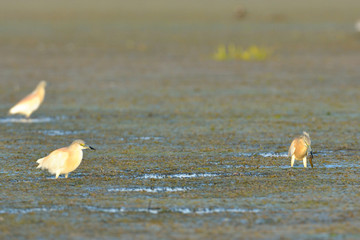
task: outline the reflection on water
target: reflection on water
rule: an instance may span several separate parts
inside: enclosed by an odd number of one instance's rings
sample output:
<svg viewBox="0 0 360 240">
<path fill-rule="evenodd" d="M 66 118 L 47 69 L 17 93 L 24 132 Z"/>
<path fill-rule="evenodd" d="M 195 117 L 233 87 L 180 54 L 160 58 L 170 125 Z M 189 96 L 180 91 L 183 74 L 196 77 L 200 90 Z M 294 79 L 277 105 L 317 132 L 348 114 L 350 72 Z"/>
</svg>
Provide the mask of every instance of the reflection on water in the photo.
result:
<svg viewBox="0 0 360 240">
<path fill-rule="evenodd" d="M 69 173 L 68 179 L 75 178 L 83 178 L 85 176 L 90 175 L 87 173 L 83 173 L 77 172 L 75 173 Z M 55 178 L 56 180 L 55 175 L 50 176 L 46 177 L 46 179 L 54 179 L 55 181 Z M 64 178 L 65 180 L 65 176 L 66 175 L 62 174 L 57 178 Z M 49 174 L 51 173 L 46 173 Z"/>
<path fill-rule="evenodd" d="M 163 140 L 163 137 L 154 137 L 148 136 L 145 136 L 141 137 L 131 137 L 128 139 L 135 140 L 153 140 L 158 141 Z"/>
<path fill-rule="evenodd" d="M 56 206 L 58 207 L 54 207 L 46 208 L 48 207 L 30 208 L 5 208 L 0 210 L 0 214 L 6 214 L 4 213 L 11 214 L 24 214 L 36 212 L 45 212 L 60 211 L 65 209 L 65 207 L 61 206 Z"/>
<path fill-rule="evenodd" d="M 123 207 L 119 208 L 105 208 L 90 206 L 85 206 L 85 210 L 86 209 L 92 212 L 97 212 L 112 213 L 116 213 L 135 212 L 145 212 L 155 214 L 159 213 L 159 210 L 161 209 L 153 208 L 127 208 Z"/>
<path fill-rule="evenodd" d="M 275 165 L 271 166 L 259 165 L 253 166 L 255 165 L 236 165 L 226 164 L 224 165 L 219 165 L 219 167 L 230 169 L 235 168 L 233 169 L 243 168 L 270 169 L 274 169 L 278 168 L 283 169 L 291 169 L 290 163 L 289 165 Z M 347 167 L 359 168 L 360 166 L 359 164 L 352 164 L 354 163 L 349 164 L 345 163 L 341 164 L 334 163 L 336 164 L 324 164 L 318 165 L 314 163 L 314 168 L 320 168 L 318 169 L 325 168 L 349 168 Z M 303 168 L 303 164 L 302 161 L 296 161 L 294 166 L 293 169 L 302 168 Z"/>
<path fill-rule="evenodd" d="M 259 153 L 257 154 L 263 157 L 288 157 L 288 153 L 287 152 L 279 153 L 270 152 L 267 152 L 263 153 Z"/>
<path fill-rule="evenodd" d="M 86 131 L 71 131 L 55 130 L 41 130 L 37 132 L 41 133 L 45 135 L 52 136 L 57 136 L 70 135 L 74 135 L 88 132 Z"/>
<path fill-rule="evenodd" d="M 185 174 L 171 174 L 167 175 L 161 174 L 145 174 L 137 178 L 144 179 L 156 179 L 173 178 L 189 178 L 208 177 L 213 177 L 226 175 L 227 174 L 213 173 L 189 173 Z"/>
<path fill-rule="evenodd" d="M 134 136 L 130 136 L 128 137 L 122 137 L 116 138 L 120 141 L 126 141 L 124 140 L 130 141 L 136 141 L 140 140 L 145 141 L 160 141 L 164 140 L 164 137 L 147 136 L 138 136 L 140 137 Z"/>
<path fill-rule="evenodd" d="M 41 118 L 32 118 L 28 119 L 24 118 L 0 118 L 0 123 L 39 123 L 50 122 L 56 120 L 55 118 L 45 117 Z"/>
<path fill-rule="evenodd" d="M 182 192 L 187 191 L 192 189 L 192 188 L 174 187 L 175 188 L 167 187 L 162 187 L 146 188 L 142 187 L 144 188 L 112 188 L 107 190 L 110 192 L 147 192 L 151 193 L 166 192 Z"/>
<path fill-rule="evenodd" d="M 188 208 L 176 207 L 167 209 L 165 208 L 128 208 L 124 207 L 118 208 L 106 208 L 90 206 L 86 206 L 85 209 L 86 209 L 93 212 L 116 213 L 131 213 L 144 212 L 153 214 L 166 213 L 173 212 L 171 213 L 193 214 L 197 214 L 201 215 L 205 214 L 228 213 L 257 213 L 261 211 L 258 209 L 233 208 L 224 208 L 220 207 L 208 208 L 194 208 L 196 209 Z"/>
<path fill-rule="evenodd" d="M 4 118 L 0 118 L 0 123 L 43 123 L 55 121 L 67 119 L 67 116 L 59 116 L 55 117 L 46 117 L 32 118 L 28 118 L 30 119 L 25 118 L 17 117 L 19 118 L 14 117 Z"/>
<path fill-rule="evenodd" d="M 253 209 L 235 208 L 200 208 L 196 209 L 186 208 L 172 208 L 171 211 L 173 212 L 177 212 L 185 214 L 189 214 L 193 213 L 198 214 L 203 214 L 222 213 L 247 213 L 245 212 L 257 213 L 261 211 L 258 209 Z"/>
<path fill-rule="evenodd" d="M 282 157 L 287 158 L 288 156 L 288 152 L 282 152 L 278 153 L 272 152 L 259 152 L 261 153 L 253 152 L 238 152 L 240 153 L 235 153 L 233 154 L 234 156 L 243 157 L 262 156 L 260 157 L 271 157 L 278 158 Z M 331 155 L 335 152 L 334 151 L 328 150 L 323 150 L 321 151 L 313 152 L 313 155 L 316 156 L 324 156 Z M 341 153 L 345 153 L 347 152 L 343 150 L 341 151 L 336 151 Z"/>
</svg>

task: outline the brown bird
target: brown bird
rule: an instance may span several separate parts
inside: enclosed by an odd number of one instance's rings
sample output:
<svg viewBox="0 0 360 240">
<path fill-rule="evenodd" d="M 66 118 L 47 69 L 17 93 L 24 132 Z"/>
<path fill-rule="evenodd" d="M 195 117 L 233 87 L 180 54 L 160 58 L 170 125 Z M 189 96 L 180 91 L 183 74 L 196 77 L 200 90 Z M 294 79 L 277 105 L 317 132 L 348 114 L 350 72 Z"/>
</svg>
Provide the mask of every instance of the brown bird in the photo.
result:
<svg viewBox="0 0 360 240">
<path fill-rule="evenodd" d="M 38 165 L 37 168 L 46 169 L 52 174 L 56 174 L 56 180 L 60 174 L 65 174 L 65 178 L 67 178 L 69 173 L 75 170 L 80 164 L 82 160 L 83 156 L 82 149 L 89 149 L 96 150 L 90 146 L 85 144 L 84 140 L 74 140 L 70 146 L 61 148 L 53 151 L 47 156 L 43 158 L 37 160 Z"/>
<path fill-rule="evenodd" d="M 295 160 L 302 160 L 305 168 L 307 167 L 307 157 L 309 154 L 309 162 L 311 166 L 312 167 L 313 167 L 312 158 L 313 160 L 313 155 L 311 147 L 311 142 L 310 137 L 308 133 L 304 131 L 303 134 L 295 138 L 292 142 L 288 152 L 288 156 L 291 157 L 291 167 L 293 167 Z"/>
<path fill-rule="evenodd" d="M 27 96 L 20 101 L 14 106 L 9 110 L 9 114 L 19 114 L 23 115 L 27 118 L 29 118 L 32 113 L 39 108 L 40 104 L 43 102 L 45 95 L 45 91 L 46 83 L 45 81 L 41 81 L 37 86 L 35 90 Z"/>
</svg>

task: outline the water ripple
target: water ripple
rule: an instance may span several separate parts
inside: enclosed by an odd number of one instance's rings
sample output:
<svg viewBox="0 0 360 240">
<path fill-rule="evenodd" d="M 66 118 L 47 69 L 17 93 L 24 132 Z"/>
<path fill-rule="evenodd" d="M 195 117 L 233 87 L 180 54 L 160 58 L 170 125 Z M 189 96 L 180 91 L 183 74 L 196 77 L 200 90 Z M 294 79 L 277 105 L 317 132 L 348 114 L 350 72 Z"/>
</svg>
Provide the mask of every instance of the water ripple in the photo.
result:
<svg viewBox="0 0 360 240">
<path fill-rule="evenodd" d="M 106 208 L 90 206 L 86 206 L 85 208 L 89 211 L 95 212 L 112 213 L 132 213 L 130 212 L 137 213 L 142 212 L 154 214 L 165 213 L 172 212 L 170 213 L 192 214 L 204 215 L 205 214 L 228 213 L 256 213 L 260 212 L 260 209 L 256 209 L 234 208 L 224 208 L 220 207 L 208 208 L 194 208 L 196 209 L 189 208 L 177 207 L 166 209 L 165 207 L 164 209 L 160 208 L 128 208 L 124 207 L 118 208 Z"/>
<path fill-rule="evenodd" d="M 153 188 L 111 188 L 107 190 L 110 192 L 146 192 L 150 193 L 169 192 L 182 192 L 187 191 L 192 189 L 193 188 L 189 188 L 175 187 L 174 188 L 168 187 L 155 187 Z"/>
<path fill-rule="evenodd" d="M 145 179 L 156 179 L 173 178 L 190 178 L 209 177 L 213 177 L 226 175 L 227 174 L 213 173 L 189 173 L 187 174 L 183 173 L 181 174 L 171 174 L 167 175 L 163 174 L 145 174 L 141 176 L 140 176 L 136 178 Z"/>
<path fill-rule="evenodd" d="M 64 207 L 60 206 L 56 207 L 52 207 L 48 208 L 44 207 L 34 208 L 5 208 L 0 210 L 0 214 L 6 214 L 4 213 L 11 214 L 25 214 L 35 212 L 45 212 L 60 211 L 65 209 Z"/>
</svg>

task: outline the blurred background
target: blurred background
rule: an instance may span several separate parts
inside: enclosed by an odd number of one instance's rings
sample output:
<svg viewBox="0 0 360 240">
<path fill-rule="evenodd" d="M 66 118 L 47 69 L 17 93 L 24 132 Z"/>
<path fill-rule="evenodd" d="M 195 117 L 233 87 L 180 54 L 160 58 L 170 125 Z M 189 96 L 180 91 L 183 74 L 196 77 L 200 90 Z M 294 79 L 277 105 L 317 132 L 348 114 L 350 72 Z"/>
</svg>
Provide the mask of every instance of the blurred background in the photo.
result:
<svg viewBox="0 0 360 240">
<path fill-rule="evenodd" d="M 354 0 L 336 1 L 290 2 L 283 0 L 275 0 L 271 4 L 265 1 L 178 1 L 105 1 L 101 3 L 97 1 L 36 1 L 29 4 L 25 1 L 1 1 L 1 76 L 3 83 L 11 81 L 16 91 L 16 84 L 34 86 L 41 78 L 53 83 L 53 88 L 64 90 L 76 81 L 83 86 L 75 91 L 95 91 L 103 97 L 86 99 L 86 103 L 96 106 L 104 104 L 120 107 L 134 107 L 132 96 L 123 97 L 122 92 L 130 92 L 135 89 L 154 98 L 176 86 L 177 90 L 181 90 L 181 86 L 199 89 L 205 87 L 202 81 L 222 83 L 230 82 L 231 89 L 251 87 L 256 93 L 265 87 L 290 95 L 297 101 L 302 98 L 285 87 L 303 88 L 311 91 L 313 85 L 323 84 L 322 80 L 327 79 L 325 87 L 339 86 L 357 74 L 357 52 L 359 48 L 359 35 L 355 28 L 355 24 L 358 19 L 358 2 Z M 234 47 L 238 49 L 247 49 L 252 46 L 267 49 L 271 56 L 267 56 L 265 61 L 248 61 L 220 55 L 222 48 Z M 56 95 L 46 101 L 57 100 L 50 103 L 65 105 L 63 101 L 72 101 L 74 97 L 58 99 Z M 153 88 L 162 89 L 162 93 L 156 94 L 149 93 Z M 9 100 L 2 87 L 1 95 L 6 98 L 1 101 Z M 321 98 L 318 94 L 313 93 L 310 97 Z M 139 90 L 135 84 L 142 83 Z M 304 80 L 312 83 L 303 84 Z M 268 81 L 274 84 L 267 86 Z M 142 104 L 150 104 L 148 100 Z M 219 59 L 213 56 L 217 54 Z"/>
</svg>

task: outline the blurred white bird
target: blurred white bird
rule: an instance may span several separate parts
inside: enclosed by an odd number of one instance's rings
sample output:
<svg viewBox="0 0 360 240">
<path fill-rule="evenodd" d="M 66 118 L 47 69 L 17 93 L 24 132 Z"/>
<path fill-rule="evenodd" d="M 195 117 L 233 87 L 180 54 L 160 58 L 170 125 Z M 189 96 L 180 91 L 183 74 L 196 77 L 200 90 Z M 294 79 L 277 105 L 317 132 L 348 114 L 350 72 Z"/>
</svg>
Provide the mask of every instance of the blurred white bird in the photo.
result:
<svg viewBox="0 0 360 240">
<path fill-rule="evenodd" d="M 356 21 L 358 22 L 355 23 L 355 30 L 360 33 L 360 19 Z"/>
<path fill-rule="evenodd" d="M 61 148 L 53 151 L 47 156 L 43 158 L 37 160 L 38 165 L 37 168 L 46 169 L 52 174 L 56 174 L 56 180 L 60 174 L 65 174 L 65 178 L 67 178 L 69 173 L 75 170 L 80 164 L 82 160 L 83 156 L 82 149 L 90 149 L 95 150 L 93 147 L 86 145 L 83 140 L 74 140 L 70 146 Z"/>
<path fill-rule="evenodd" d="M 40 104 L 43 102 L 45 95 L 45 91 L 46 83 L 45 81 L 41 81 L 37 86 L 35 90 L 27 96 L 20 101 L 14 106 L 9 110 L 9 114 L 19 114 L 23 115 L 27 118 L 29 118 L 32 113 L 39 108 Z"/>
</svg>

